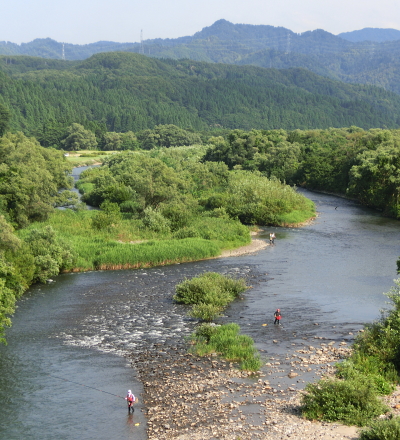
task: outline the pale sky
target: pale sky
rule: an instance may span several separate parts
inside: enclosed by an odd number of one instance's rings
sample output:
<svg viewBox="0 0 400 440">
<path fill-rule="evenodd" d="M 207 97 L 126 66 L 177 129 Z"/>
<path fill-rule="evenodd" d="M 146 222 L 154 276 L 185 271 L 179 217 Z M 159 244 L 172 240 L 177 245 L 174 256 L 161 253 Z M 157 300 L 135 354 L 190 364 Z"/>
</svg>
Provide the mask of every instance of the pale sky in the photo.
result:
<svg viewBox="0 0 400 440">
<path fill-rule="evenodd" d="M 51 38 L 59 42 L 78 44 L 85 44 L 100 41 L 129 42 L 139 42 L 142 29 L 144 40 L 156 38 L 174 38 L 191 35 L 222 18 L 233 23 L 258 24 L 284 27 L 298 33 L 318 29 L 323 29 L 334 34 L 371 27 L 400 29 L 400 6 L 398 0 L 231 0 L 62 0 L 1 0 L 0 9 L 0 41 L 8 41 L 19 44 L 29 42 L 36 38 Z"/>
</svg>

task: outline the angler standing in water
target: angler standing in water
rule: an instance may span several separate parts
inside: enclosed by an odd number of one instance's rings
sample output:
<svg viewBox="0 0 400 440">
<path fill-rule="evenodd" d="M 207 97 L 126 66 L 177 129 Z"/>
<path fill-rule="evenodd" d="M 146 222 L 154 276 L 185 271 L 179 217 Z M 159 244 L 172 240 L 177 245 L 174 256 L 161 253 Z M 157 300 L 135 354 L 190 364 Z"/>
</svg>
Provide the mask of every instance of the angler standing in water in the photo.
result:
<svg viewBox="0 0 400 440">
<path fill-rule="evenodd" d="M 275 319 L 274 324 L 276 324 L 280 325 L 281 316 L 280 309 L 277 309 L 274 314 Z"/>
<path fill-rule="evenodd" d="M 128 408 L 128 414 L 130 414 L 132 408 L 132 413 L 134 412 L 134 408 L 133 406 L 136 400 L 135 396 L 132 394 L 131 390 L 128 390 L 127 396 L 124 398 L 127 400 Z"/>
</svg>

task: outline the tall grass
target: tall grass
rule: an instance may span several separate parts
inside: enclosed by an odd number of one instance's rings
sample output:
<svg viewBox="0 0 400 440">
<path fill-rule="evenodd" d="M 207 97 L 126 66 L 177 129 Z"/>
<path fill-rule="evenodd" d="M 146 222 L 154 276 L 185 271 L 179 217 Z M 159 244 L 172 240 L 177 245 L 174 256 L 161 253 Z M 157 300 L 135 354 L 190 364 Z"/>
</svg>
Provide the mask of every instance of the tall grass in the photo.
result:
<svg viewBox="0 0 400 440">
<path fill-rule="evenodd" d="M 99 211 L 88 211 L 56 210 L 45 223 L 35 223 L 18 232 L 22 238 L 26 237 L 32 228 L 43 228 L 47 225 L 51 225 L 58 235 L 69 243 L 77 256 L 77 262 L 73 270 L 78 271 L 101 269 L 120 269 L 146 267 L 199 260 L 219 255 L 222 249 L 240 246 L 250 240 L 250 236 L 248 228 L 233 220 L 213 218 L 204 218 L 204 224 L 199 217 L 194 224 L 195 236 L 181 239 L 173 238 L 173 234 L 169 233 L 160 234 L 144 227 L 142 221 L 138 219 L 123 219 L 117 224 L 110 228 L 99 230 L 92 227 L 92 217 Z M 212 230 L 211 234 L 206 233 L 208 229 Z"/>
<path fill-rule="evenodd" d="M 192 335 L 192 340 L 194 344 L 193 352 L 200 356 L 208 355 L 212 353 L 216 353 L 229 361 L 240 363 L 240 369 L 251 371 L 256 371 L 260 369 L 262 363 L 259 355 L 255 347 L 252 338 L 246 335 L 241 335 L 239 325 L 232 323 L 218 326 L 212 326 L 208 324 L 204 324 L 198 328 L 196 332 Z"/>
<path fill-rule="evenodd" d="M 93 262 L 96 269 L 120 269 L 146 267 L 161 265 L 172 264 L 182 262 L 199 260 L 218 255 L 221 249 L 215 244 L 209 241 L 199 238 L 187 238 L 180 240 L 148 241 L 144 243 L 134 244 L 108 243 L 106 247 L 104 246 L 101 253 L 95 257 Z"/>
</svg>

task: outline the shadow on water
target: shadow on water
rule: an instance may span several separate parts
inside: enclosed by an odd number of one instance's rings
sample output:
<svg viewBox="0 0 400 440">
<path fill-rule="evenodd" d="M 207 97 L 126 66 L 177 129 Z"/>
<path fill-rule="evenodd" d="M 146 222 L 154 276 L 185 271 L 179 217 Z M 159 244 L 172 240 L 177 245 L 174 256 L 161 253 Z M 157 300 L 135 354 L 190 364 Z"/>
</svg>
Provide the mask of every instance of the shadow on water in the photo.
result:
<svg viewBox="0 0 400 440">
<path fill-rule="evenodd" d="M 399 223 L 379 217 L 376 213 L 344 199 L 306 192 L 307 196 L 317 202 L 319 217 L 310 225 L 298 229 L 276 228 L 277 243 L 253 255 L 216 259 L 151 269 L 59 275 L 53 284 L 33 287 L 20 302 L 11 329 L 7 332 L 8 346 L 0 346 L 0 399 L 2 403 L 0 414 L 1 439 L 17 439 L 28 436 L 43 439 L 146 439 L 146 421 L 139 402 L 134 415 L 128 417 L 125 400 L 112 394 L 124 396 L 128 388 L 140 396 L 142 387 L 125 357 L 151 347 L 159 351 L 160 344 L 169 347 L 179 344 L 193 329 L 195 322 L 187 317 L 187 307 L 173 303 L 172 297 L 176 283 L 207 271 L 215 271 L 238 277 L 245 277 L 252 288 L 228 308 L 219 322 L 238 322 L 243 332 L 253 337 L 257 346 L 266 357 L 281 357 L 303 345 L 310 345 L 315 338 L 352 341 L 353 333 L 365 323 L 377 318 L 386 299 L 381 293 L 389 290 L 396 275 L 396 260 L 398 256 Z M 283 316 L 281 328 L 273 325 L 273 312 L 280 307 Z M 269 229 L 259 237 L 269 240 Z M 58 379 L 53 376 L 71 380 L 85 386 Z"/>
</svg>

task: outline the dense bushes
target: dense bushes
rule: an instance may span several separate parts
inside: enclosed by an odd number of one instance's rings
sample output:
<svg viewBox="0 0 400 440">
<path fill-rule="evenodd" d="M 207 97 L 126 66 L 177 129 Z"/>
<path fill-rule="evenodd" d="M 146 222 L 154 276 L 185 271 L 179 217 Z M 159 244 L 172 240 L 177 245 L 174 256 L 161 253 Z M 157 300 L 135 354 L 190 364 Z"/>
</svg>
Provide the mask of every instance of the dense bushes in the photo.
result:
<svg viewBox="0 0 400 440">
<path fill-rule="evenodd" d="M 399 381 L 400 361 L 400 279 L 395 281 L 395 285 L 387 295 L 391 300 L 394 307 L 382 315 L 381 319 L 365 327 L 364 331 L 359 333 L 353 346 L 353 352 L 349 358 L 337 366 L 337 379 L 321 380 L 315 384 L 309 384 L 306 388 L 307 393 L 303 398 L 303 414 L 306 418 L 330 421 L 340 421 L 347 424 L 355 424 L 361 426 L 368 424 L 377 416 L 389 410 L 383 405 L 379 396 L 391 393 Z M 381 421 L 368 431 L 362 438 L 367 439 L 384 439 L 393 437 L 373 437 L 379 432 L 394 433 L 398 428 L 398 422 L 388 421 Z"/>
<path fill-rule="evenodd" d="M 363 430 L 359 438 L 361 440 L 396 440 L 400 439 L 400 418 L 396 417 L 388 420 L 378 420 L 372 423 L 370 427 Z"/>
<path fill-rule="evenodd" d="M 196 222 L 196 228 L 200 227 L 199 217 L 206 217 L 239 219 L 242 223 L 263 225 L 288 223 L 292 220 L 299 222 L 304 221 L 314 215 L 314 204 L 293 189 L 275 178 L 269 179 L 257 171 L 236 170 L 229 172 L 225 164 L 208 162 L 201 163 L 193 154 L 194 149 L 180 149 L 169 148 L 167 153 L 150 154 L 135 152 L 117 154 L 106 160 L 103 167 L 86 171 L 82 174 L 79 186 L 85 193 L 82 199 L 92 205 L 98 206 L 105 201 L 116 202 L 124 212 L 130 212 L 135 216 L 142 218 L 147 227 L 164 234 L 170 232 L 179 234 L 180 229 L 191 227 Z M 211 229 L 208 234 L 213 234 Z"/>
<path fill-rule="evenodd" d="M 219 315 L 220 311 L 236 298 L 238 295 L 248 289 L 243 279 L 236 280 L 214 272 L 207 272 L 197 277 L 184 281 L 176 286 L 176 293 L 174 296 L 174 300 L 179 303 L 195 305 L 191 313 L 194 317 L 207 321 L 212 321 L 215 317 Z"/>
<path fill-rule="evenodd" d="M 389 409 L 383 405 L 377 394 L 373 384 L 370 380 L 358 375 L 357 379 L 339 380 L 321 380 L 315 384 L 308 384 L 306 387 L 307 394 L 303 397 L 303 414 L 306 418 L 331 422 L 338 421 L 350 425 L 354 425 L 363 426 L 379 415 L 386 412 Z"/>
<path fill-rule="evenodd" d="M 325 130 L 296 130 L 289 132 L 282 130 L 253 130 L 249 131 L 235 130 L 224 137 L 214 137 L 210 139 L 212 146 L 208 148 L 203 160 L 224 162 L 231 169 L 257 170 L 270 178 L 274 177 L 280 180 L 312 189 L 344 194 L 359 199 L 362 204 L 382 210 L 385 214 L 396 218 L 400 217 L 399 191 L 400 143 L 400 130 L 371 129 L 367 131 L 352 126 L 348 128 L 333 128 Z"/>
</svg>

